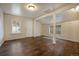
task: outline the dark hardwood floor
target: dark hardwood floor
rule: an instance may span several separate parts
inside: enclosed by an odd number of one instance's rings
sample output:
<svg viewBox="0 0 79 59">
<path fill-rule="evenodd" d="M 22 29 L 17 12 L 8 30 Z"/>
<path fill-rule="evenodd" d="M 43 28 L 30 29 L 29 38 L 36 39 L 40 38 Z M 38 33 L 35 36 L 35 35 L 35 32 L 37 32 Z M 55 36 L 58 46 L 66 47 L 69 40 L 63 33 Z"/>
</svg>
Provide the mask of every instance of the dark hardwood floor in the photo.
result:
<svg viewBox="0 0 79 59">
<path fill-rule="evenodd" d="M 27 38 L 14 40 L 6 41 L 4 43 L 0 48 L 0 56 L 79 56 L 79 43 L 75 42 L 68 41 L 60 39 L 58 39 L 56 44 L 54 44 L 53 45 L 52 40 L 43 38 L 41 37 L 37 37 L 35 38 Z"/>
</svg>

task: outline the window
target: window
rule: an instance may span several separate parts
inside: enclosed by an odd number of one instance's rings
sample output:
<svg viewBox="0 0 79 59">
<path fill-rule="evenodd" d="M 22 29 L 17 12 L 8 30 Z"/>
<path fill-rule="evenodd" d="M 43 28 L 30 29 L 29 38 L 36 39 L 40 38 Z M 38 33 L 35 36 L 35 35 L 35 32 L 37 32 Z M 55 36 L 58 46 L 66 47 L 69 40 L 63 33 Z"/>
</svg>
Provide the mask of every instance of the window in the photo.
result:
<svg viewBox="0 0 79 59">
<path fill-rule="evenodd" d="M 21 31 L 21 27 L 19 22 L 14 21 L 13 23 L 12 21 L 12 33 L 20 33 Z"/>
<path fill-rule="evenodd" d="M 50 26 L 50 32 L 53 33 L 53 26 Z"/>
<path fill-rule="evenodd" d="M 61 25 L 56 25 L 56 34 L 61 34 Z"/>
<path fill-rule="evenodd" d="M 56 34 L 61 34 L 61 25 L 56 25 Z M 50 26 L 50 32 L 53 33 L 53 26 Z"/>
</svg>

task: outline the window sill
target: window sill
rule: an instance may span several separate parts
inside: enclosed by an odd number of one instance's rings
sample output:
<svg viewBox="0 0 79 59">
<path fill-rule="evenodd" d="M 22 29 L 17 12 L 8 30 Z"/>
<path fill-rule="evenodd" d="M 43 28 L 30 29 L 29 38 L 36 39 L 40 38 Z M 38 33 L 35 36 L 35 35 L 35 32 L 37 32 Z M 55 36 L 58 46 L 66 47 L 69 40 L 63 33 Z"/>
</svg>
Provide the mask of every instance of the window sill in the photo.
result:
<svg viewBox="0 0 79 59">
<path fill-rule="evenodd" d="M 21 32 L 19 33 L 10 33 L 13 34 L 21 34 Z"/>
</svg>

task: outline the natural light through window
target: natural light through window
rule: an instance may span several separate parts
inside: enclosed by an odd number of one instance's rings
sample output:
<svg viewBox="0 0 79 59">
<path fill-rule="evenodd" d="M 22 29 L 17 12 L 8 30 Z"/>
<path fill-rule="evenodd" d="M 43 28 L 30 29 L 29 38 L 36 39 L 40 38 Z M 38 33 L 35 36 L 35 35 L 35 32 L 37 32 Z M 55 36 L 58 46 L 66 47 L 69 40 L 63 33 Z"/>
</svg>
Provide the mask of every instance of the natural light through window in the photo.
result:
<svg viewBox="0 0 79 59">
<path fill-rule="evenodd" d="M 12 26 L 12 33 L 21 33 L 21 27 L 19 23 L 13 23 Z"/>
</svg>

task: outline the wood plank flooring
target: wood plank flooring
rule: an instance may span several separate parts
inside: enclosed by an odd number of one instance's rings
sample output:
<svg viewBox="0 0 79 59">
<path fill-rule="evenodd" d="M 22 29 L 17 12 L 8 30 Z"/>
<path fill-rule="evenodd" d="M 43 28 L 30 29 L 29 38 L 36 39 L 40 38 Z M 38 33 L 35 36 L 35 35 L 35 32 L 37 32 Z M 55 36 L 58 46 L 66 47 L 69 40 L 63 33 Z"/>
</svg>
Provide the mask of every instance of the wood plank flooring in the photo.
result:
<svg viewBox="0 0 79 59">
<path fill-rule="evenodd" d="M 14 40 L 6 41 L 4 43 L 0 48 L 0 56 L 79 56 L 79 43 L 75 42 L 68 41 L 60 39 L 57 39 L 57 43 L 55 44 L 52 43 L 52 40 L 43 38 L 41 37 L 37 37 L 35 38 L 26 38 Z"/>
</svg>

